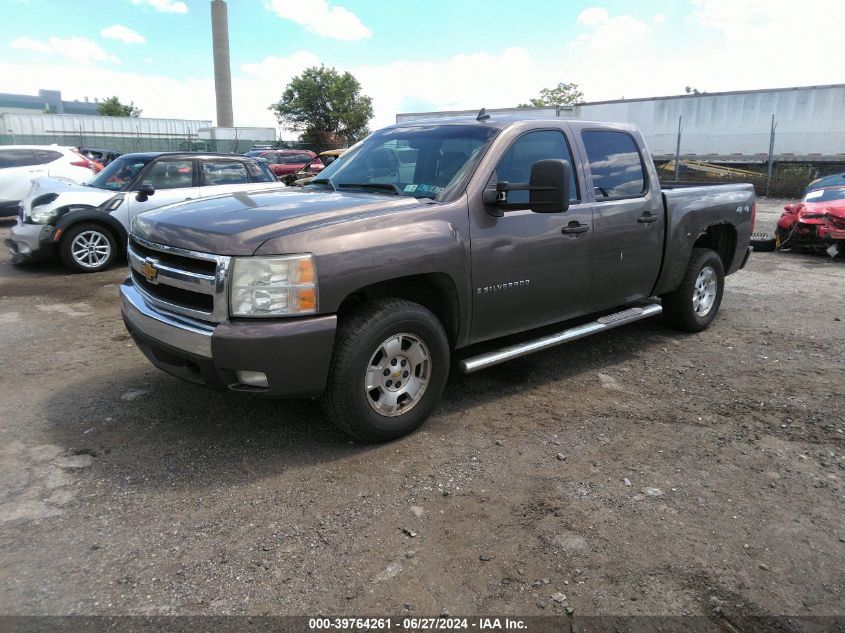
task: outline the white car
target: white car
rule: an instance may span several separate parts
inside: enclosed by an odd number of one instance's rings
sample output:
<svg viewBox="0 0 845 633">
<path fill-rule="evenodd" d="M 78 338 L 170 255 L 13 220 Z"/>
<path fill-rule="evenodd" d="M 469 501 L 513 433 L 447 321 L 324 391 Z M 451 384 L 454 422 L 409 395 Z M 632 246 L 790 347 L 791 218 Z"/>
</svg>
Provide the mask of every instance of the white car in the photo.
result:
<svg viewBox="0 0 845 633">
<path fill-rule="evenodd" d="M 114 160 L 86 185 L 80 186 L 64 179 L 44 178 L 33 181 L 31 192 L 21 201 L 18 221 L 11 231 L 11 249 L 14 263 L 40 259 L 57 251 L 65 265 L 78 272 L 96 272 L 109 266 L 119 254 L 125 250 L 130 222 L 137 214 L 170 204 L 213 195 L 285 187 L 264 162 L 249 157 L 231 154 L 213 154 L 186 152 L 127 153 Z"/>
<path fill-rule="evenodd" d="M 93 178 L 99 166 L 72 148 L 53 145 L 13 145 L 0 147 L 0 216 L 11 216 L 18 213 L 18 205 L 31 188 L 31 180 L 45 176 L 66 178 L 78 184 L 86 183 Z"/>
</svg>

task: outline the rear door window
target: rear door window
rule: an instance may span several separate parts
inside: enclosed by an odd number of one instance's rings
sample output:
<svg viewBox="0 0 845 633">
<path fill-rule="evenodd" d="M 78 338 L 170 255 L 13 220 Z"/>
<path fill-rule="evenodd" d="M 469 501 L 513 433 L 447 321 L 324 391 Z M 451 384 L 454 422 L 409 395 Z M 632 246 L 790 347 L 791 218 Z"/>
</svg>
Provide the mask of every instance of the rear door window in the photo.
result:
<svg viewBox="0 0 845 633">
<path fill-rule="evenodd" d="M 495 175 L 499 181 L 518 183 L 529 183 L 532 166 L 536 161 L 550 159 L 564 159 L 570 164 L 570 202 L 574 203 L 580 200 L 574 164 L 567 140 L 561 131 L 553 130 L 539 130 L 524 134 L 513 143 L 497 165 Z M 508 191 L 508 202 L 519 204 L 529 202 L 529 191 Z"/>
<path fill-rule="evenodd" d="M 250 179 L 246 169 L 243 163 L 236 161 L 202 161 L 201 166 L 202 176 L 202 180 L 201 184 L 205 186 L 225 185 L 242 184 L 249 183 Z"/>
<path fill-rule="evenodd" d="M 7 168 L 29 166 L 39 164 L 36 160 L 34 151 L 30 149 L 0 149 L 0 168 Z"/>
<path fill-rule="evenodd" d="M 646 192 L 647 182 L 644 165 L 636 144 L 633 138 L 625 132 L 601 130 L 589 130 L 581 132 L 592 176 L 596 201 L 634 197 L 640 197 Z"/>
<path fill-rule="evenodd" d="M 37 162 L 34 164 L 45 164 L 50 163 L 62 158 L 63 154 L 61 152 L 50 150 L 35 150 L 35 158 Z"/>
</svg>

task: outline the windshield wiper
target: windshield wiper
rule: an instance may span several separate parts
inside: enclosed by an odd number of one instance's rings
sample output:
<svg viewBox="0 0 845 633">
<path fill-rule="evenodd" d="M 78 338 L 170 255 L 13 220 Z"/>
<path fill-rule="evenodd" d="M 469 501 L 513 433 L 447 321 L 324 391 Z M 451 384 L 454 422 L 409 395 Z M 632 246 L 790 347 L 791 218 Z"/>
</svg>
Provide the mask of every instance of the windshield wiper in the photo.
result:
<svg viewBox="0 0 845 633">
<path fill-rule="evenodd" d="M 353 188 L 374 189 L 380 191 L 392 192 L 396 195 L 404 195 L 403 191 L 395 184 L 381 183 L 342 183 L 337 185 L 338 188 Z"/>
</svg>

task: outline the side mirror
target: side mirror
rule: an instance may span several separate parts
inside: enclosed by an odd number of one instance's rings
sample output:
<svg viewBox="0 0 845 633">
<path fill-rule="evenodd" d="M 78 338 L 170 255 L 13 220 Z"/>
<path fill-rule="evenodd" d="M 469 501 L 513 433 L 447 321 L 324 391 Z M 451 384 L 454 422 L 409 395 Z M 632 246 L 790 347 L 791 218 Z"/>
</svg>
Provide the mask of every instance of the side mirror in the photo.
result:
<svg viewBox="0 0 845 633">
<path fill-rule="evenodd" d="M 135 197 L 136 201 L 140 202 L 144 202 L 151 196 L 155 194 L 155 189 L 152 184 L 145 183 L 140 186 L 138 192 Z"/>
<path fill-rule="evenodd" d="M 492 215 L 501 217 L 505 211 L 528 209 L 538 213 L 557 213 L 564 212 L 569 208 L 570 188 L 570 166 L 567 161 L 560 159 L 543 159 L 535 162 L 532 166 L 529 183 L 496 182 L 495 188 L 489 187 L 483 191 L 483 201 Z M 529 202 L 509 202 L 508 193 L 514 191 L 529 191 Z"/>
<path fill-rule="evenodd" d="M 790 203 L 790 204 L 785 205 L 784 210 L 789 213 L 795 212 L 794 211 L 795 209 L 795 205 Z"/>
<path fill-rule="evenodd" d="M 567 211 L 569 206 L 570 192 L 570 166 L 567 161 L 560 159 L 548 159 L 535 162 L 532 167 L 529 190 L 529 206 L 532 211 L 540 213 L 558 213 Z"/>
</svg>

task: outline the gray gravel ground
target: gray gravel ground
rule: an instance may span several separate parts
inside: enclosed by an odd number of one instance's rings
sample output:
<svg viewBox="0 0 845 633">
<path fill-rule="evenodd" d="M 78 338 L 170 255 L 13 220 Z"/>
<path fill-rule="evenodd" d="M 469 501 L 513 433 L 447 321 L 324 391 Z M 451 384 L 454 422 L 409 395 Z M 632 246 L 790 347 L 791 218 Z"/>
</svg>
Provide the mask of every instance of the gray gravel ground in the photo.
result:
<svg viewBox="0 0 845 633">
<path fill-rule="evenodd" d="M 427 614 L 451 613 L 578 614 L 784 614 L 845 615 L 845 507 L 842 483 L 845 467 L 845 261 L 820 256 L 768 252 L 754 256 L 745 270 L 729 278 L 720 316 L 707 332 L 681 335 L 654 319 L 475 374 L 452 376 L 442 407 L 419 433 L 381 447 L 355 444 L 329 426 L 314 402 L 277 403 L 209 392 L 152 369 L 122 328 L 116 296 L 123 269 L 76 276 L 55 265 L 12 267 L 5 257 L 0 263 L 0 380 L 0 614 Z M 758 225 L 771 231 L 783 201 L 761 201 Z"/>
</svg>

